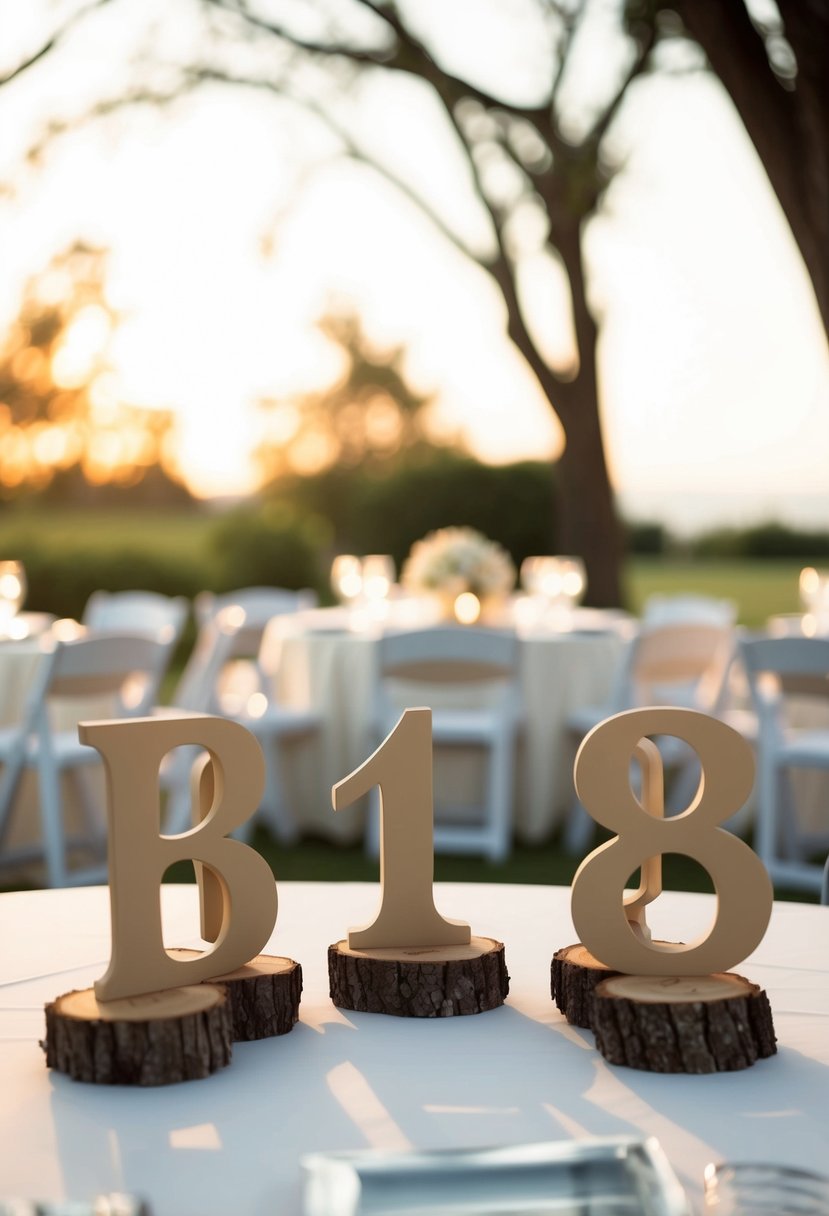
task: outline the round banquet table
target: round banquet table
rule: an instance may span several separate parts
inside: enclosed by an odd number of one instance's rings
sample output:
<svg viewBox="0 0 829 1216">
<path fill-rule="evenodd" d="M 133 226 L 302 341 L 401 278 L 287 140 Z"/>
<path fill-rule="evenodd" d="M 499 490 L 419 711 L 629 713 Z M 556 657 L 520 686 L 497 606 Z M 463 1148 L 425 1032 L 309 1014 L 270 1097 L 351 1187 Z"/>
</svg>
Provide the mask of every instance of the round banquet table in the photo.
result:
<svg viewBox="0 0 829 1216">
<path fill-rule="evenodd" d="M 656 1136 L 693 1201 L 699 1202 L 703 1167 L 714 1159 L 751 1159 L 825 1170 L 829 1128 L 829 907 L 777 903 L 763 944 L 737 970 L 767 988 L 773 1011 L 780 1052 L 742 1072 L 706 1076 L 656 1075 L 606 1065 L 593 1046 L 591 1033 L 569 1027 L 549 999 L 549 965 L 553 951 L 574 941 L 567 888 L 449 883 L 435 888 L 441 913 L 468 920 L 474 932 L 504 940 L 512 990 L 500 1010 L 456 1019 L 410 1020 L 338 1011 L 328 998 L 325 949 L 351 926 L 371 918 L 379 895 L 374 884 L 282 883 L 279 888 L 280 912 L 270 949 L 302 962 L 304 987 L 299 1024 L 285 1037 L 235 1045 L 231 1065 L 206 1080 L 147 1090 L 86 1085 L 47 1071 L 40 1046 L 44 1003 L 101 975 L 109 954 L 108 895 L 104 887 L 0 895 L 0 1058 L 4 1080 L 0 1096 L 0 1195 L 89 1200 L 95 1193 L 120 1190 L 143 1194 L 155 1216 L 296 1216 L 301 1210 L 301 1155 L 309 1151 L 489 1146 L 612 1135 Z M 653 933 L 676 940 L 699 932 L 712 914 L 713 896 L 667 892 L 651 910 Z M 162 894 L 167 944 L 198 944 L 196 888 L 166 886 Z"/>
<path fill-rule="evenodd" d="M 362 838 L 365 804 L 332 814 L 330 788 L 363 762 L 379 744 L 372 731 L 377 631 L 343 628 L 343 615 L 334 609 L 275 619 L 263 640 L 263 660 L 273 670 L 277 700 L 317 710 L 322 721 L 313 760 L 301 756 L 292 766 L 289 746 L 285 747 L 290 798 L 301 831 L 348 843 Z M 527 632 L 520 635 L 519 662 L 524 719 L 519 737 L 512 815 L 517 838 L 529 843 L 545 840 L 562 819 L 574 798 L 572 771 L 577 741 L 568 731 L 568 719 L 575 709 L 606 702 L 631 626 L 621 614 L 605 614 L 605 625 L 594 624 L 603 614 L 593 613 L 591 628 Z M 438 749 L 435 755 L 435 788 L 449 794 L 449 802 L 474 803 L 481 773 L 479 758 Z M 451 704 L 440 685 L 416 689 L 416 705 Z"/>
</svg>

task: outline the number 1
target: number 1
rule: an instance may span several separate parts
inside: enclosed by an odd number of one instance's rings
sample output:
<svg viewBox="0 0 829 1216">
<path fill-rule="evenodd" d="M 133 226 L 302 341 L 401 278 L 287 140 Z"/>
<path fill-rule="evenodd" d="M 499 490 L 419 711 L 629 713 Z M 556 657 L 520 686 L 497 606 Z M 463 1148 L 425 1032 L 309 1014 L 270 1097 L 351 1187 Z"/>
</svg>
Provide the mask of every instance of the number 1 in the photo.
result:
<svg viewBox="0 0 829 1216">
<path fill-rule="evenodd" d="M 470 925 L 442 917 L 435 908 L 433 894 L 434 860 L 431 709 L 406 709 L 397 724 L 377 750 L 359 767 L 332 788 L 332 800 L 335 811 L 348 806 L 378 785 L 380 793 L 381 837 L 380 860 L 381 903 L 376 919 L 364 928 L 350 930 L 348 941 L 350 949 L 442 946 L 470 943 Z"/>
</svg>

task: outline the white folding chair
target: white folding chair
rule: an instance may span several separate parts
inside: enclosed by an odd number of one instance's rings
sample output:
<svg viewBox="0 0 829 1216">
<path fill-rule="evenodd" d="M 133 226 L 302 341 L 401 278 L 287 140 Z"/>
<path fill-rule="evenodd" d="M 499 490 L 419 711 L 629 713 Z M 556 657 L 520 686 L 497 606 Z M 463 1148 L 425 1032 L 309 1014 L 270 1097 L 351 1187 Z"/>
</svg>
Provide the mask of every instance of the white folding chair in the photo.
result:
<svg viewBox="0 0 829 1216">
<path fill-rule="evenodd" d="M 631 640 L 620 663 L 609 699 L 603 706 L 582 708 L 574 712 L 568 720 L 569 729 L 579 743 L 591 729 L 613 714 L 650 705 L 668 705 L 694 709 L 717 716 L 723 714 L 728 696 L 728 680 L 735 654 L 735 632 L 729 624 L 676 623 L 644 627 Z M 673 810 L 685 809 L 697 788 L 699 771 L 696 755 L 680 740 L 667 736 L 658 741 L 665 769 L 674 771 L 667 804 Z M 575 855 L 584 851 L 593 833 L 594 825 L 575 795 L 565 827 L 564 844 L 567 851 Z"/>
<path fill-rule="evenodd" d="M 173 648 L 181 636 L 189 611 L 189 601 L 184 597 L 170 597 L 150 591 L 132 591 L 116 592 L 96 591 L 88 598 L 81 623 L 92 632 L 115 632 L 146 633 L 156 638 L 163 637 Z"/>
<path fill-rule="evenodd" d="M 202 623 L 195 646 L 172 700 L 176 707 L 192 711 L 220 715 L 241 723 L 257 737 L 264 751 L 266 763 L 266 785 L 260 810 L 282 842 L 292 842 L 299 836 L 296 821 L 287 802 L 281 772 L 281 741 L 315 733 L 320 726 L 320 715 L 312 709 L 278 704 L 275 698 L 275 672 L 259 658 L 264 631 L 271 617 L 253 618 L 237 604 L 232 604 Z M 161 776 L 169 793 L 167 831 L 185 831 L 190 825 L 192 812 L 190 774 L 199 749 L 184 749 L 182 757 L 174 757 Z M 250 820 L 241 835 L 249 835 L 253 825 Z"/>
<path fill-rule="evenodd" d="M 19 725 L 0 730 L 0 760 L 4 764 L 0 790 L 0 864 L 14 864 L 25 860 L 23 852 L 2 850 L 12 819 L 21 779 L 28 769 L 37 773 L 43 847 L 25 851 L 27 856 L 44 856 L 49 885 L 55 887 L 100 881 L 106 874 L 106 864 L 79 870 L 69 868 L 68 850 L 77 842 L 67 839 L 60 778 L 65 774 L 72 778 L 87 832 L 81 842 L 101 851 L 105 818 L 102 809 L 94 806 L 83 776 L 90 766 L 101 765 L 99 753 L 78 741 L 76 724 L 72 729 L 59 729 L 54 717 L 69 716 L 80 700 L 94 698 L 99 706 L 106 699 L 106 718 L 142 716 L 151 712 L 156 703 L 166 661 L 165 644 L 143 635 L 115 633 L 54 643 L 44 654 Z"/>
<path fill-rule="evenodd" d="M 642 613 L 643 624 L 647 627 L 652 627 L 670 624 L 704 624 L 732 626 L 736 623 L 738 607 L 735 601 L 725 598 L 720 598 L 698 594 L 681 593 L 673 595 L 653 594 L 646 599 Z"/>
<path fill-rule="evenodd" d="M 195 596 L 194 607 L 197 624 L 202 625 L 230 607 L 238 607 L 244 611 L 249 624 L 258 623 L 265 624 L 274 616 L 306 610 L 317 606 L 318 598 L 315 592 L 309 589 L 296 590 L 259 586 L 255 586 L 220 594 L 204 591 Z"/>
<path fill-rule="evenodd" d="M 518 638 L 493 630 L 463 627 L 444 627 L 387 635 L 379 641 L 374 721 L 378 742 L 385 738 L 407 705 L 429 704 L 432 691 L 438 703 L 433 706 L 433 742 L 436 747 L 472 747 L 484 750 L 486 759 L 482 806 L 468 809 L 463 822 L 453 822 L 444 791 L 435 789 L 435 851 L 481 854 L 496 862 L 509 855 L 512 833 L 512 800 L 516 740 L 522 717 L 518 662 Z M 376 856 L 379 850 L 379 815 L 374 807 L 368 821 L 367 847 Z M 455 697 L 462 702 L 456 709 L 445 705 Z"/>
<path fill-rule="evenodd" d="M 806 831 L 800 821 L 790 778 L 793 770 L 806 769 L 829 770 L 829 687 L 829 639 L 801 637 L 758 637 L 742 639 L 739 647 L 757 717 L 757 807 L 755 849 L 767 867 L 773 882 L 820 892 L 823 880 L 823 866 L 809 861 L 810 855 L 829 849 L 829 812 L 824 817 L 824 827 Z M 808 725 L 808 717 L 823 716 L 824 726 Z"/>
</svg>

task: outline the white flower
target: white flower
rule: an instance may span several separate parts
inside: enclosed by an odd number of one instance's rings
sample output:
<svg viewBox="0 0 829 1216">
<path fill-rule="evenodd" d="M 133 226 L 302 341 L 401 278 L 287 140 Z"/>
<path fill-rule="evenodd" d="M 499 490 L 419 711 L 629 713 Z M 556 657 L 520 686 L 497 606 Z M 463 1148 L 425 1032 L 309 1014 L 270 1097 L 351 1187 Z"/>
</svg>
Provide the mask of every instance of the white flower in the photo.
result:
<svg viewBox="0 0 829 1216">
<path fill-rule="evenodd" d="M 467 590 L 480 597 L 508 594 L 515 584 L 515 568 L 509 555 L 501 546 L 469 527 L 447 527 L 431 533 L 414 544 L 402 570 L 401 581 L 406 588 L 412 591 L 437 591 L 454 597 Z"/>
</svg>

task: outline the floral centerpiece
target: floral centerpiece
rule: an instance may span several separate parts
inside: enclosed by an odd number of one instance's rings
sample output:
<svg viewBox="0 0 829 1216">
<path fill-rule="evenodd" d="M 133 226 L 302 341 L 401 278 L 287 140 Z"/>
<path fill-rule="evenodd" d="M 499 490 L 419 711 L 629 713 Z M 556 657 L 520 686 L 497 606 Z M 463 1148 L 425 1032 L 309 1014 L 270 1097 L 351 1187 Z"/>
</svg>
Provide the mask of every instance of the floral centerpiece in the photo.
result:
<svg viewBox="0 0 829 1216">
<path fill-rule="evenodd" d="M 438 597 L 449 607 L 461 593 L 471 593 L 483 602 L 503 600 L 514 587 L 516 574 L 513 562 L 504 548 L 470 527 L 448 527 L 433 532 L 414 544 L 402 568 L 401 581 L 406 590 L 418 593 L 431 593 Z"/>
</svg>

